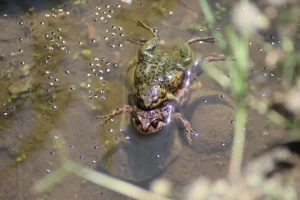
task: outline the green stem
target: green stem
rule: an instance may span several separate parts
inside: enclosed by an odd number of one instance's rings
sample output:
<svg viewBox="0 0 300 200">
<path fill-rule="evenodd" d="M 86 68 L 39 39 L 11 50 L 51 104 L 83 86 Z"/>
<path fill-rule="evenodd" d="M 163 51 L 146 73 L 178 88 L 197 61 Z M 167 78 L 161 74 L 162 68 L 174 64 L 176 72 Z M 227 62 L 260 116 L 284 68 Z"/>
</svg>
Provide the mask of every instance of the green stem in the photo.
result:
<svg viewBox="0 0 300 200">
<path fill-rule="evenodd" d="M 239 180 L 240 176 L 244 150 L 245 136 L 246 131 L 245 130 L 244 131 L 247 120 L 247 107 L 245 101 L 239 101 L 237 105 L 236 113 L 235 130 L 234 139 L 231 156 L 229 171 L 229 176 L 232 182 L 235 182 Z"/>
</svg>

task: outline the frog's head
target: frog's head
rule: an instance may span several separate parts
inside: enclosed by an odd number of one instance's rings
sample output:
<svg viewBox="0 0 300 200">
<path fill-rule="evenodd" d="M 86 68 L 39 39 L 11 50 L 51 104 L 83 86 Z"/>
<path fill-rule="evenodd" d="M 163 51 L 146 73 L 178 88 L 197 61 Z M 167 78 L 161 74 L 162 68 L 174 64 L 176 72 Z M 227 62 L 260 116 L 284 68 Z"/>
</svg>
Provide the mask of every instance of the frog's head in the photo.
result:
<svg viewBox="0 0 300 200">
<path fill-rule="evenodd" d="M 149 135 L 154 133 L 158 131 L 164 127 L 167 123 L 164 116 L 160 112 L 160 110 L 142 111 L 144 110 L 135 109 L 132 114 L 133 119 L 133 123 L 135 127 L 141 134 L 145 135 Z"/>
<path fill-rule="evenodd" d="M 158 107 L 164 100 L 165 102 L 166 95 L 166 91 L 159 86 L 155 85 L 156 86 L 153 86 L 147 90 L 145 90 L 139 93 L 138 104 L 143 108 L 147 110 L 150 109 Z"/>
</svg>

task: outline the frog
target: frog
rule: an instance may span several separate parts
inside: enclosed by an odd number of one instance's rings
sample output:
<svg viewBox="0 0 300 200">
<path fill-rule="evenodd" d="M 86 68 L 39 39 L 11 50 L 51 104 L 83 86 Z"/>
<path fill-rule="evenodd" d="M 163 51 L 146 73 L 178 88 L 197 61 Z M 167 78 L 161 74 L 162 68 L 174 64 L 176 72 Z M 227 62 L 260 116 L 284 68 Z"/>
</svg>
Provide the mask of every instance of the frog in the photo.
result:
<svg viewBox="0 0 300 200">
<path fill-rule="evenodd" d="M 212 37 L 201 38 L 199 37 L 193 38 L 184 43 L 179 46 L 179 55 L 173 52 L 169 49 L 161 49 L 157 48 L 160 39 L 156 30 L 137 20 L 137 25 L 142 27 L 151 33 L 153 37 L 145 42 L 138 52 L 138 62 L 134 72 L 134 85 L 133 89 L 137 107 L 144 110 L 150 110 L 158 107 L 165 101 L 172 101 L 178 104 L 178 100 L 174 94 L 182 85 L 184 79 L 189 68 L 189 64 L 192 62 L 192 58 L 190 44 L 197 42 L 205 42 L 214 43 L 214 38 Z"/>
<path fill-rule="evenodd" d="M 168 99 L 161 102 L 161 103 L 158 107 L 151 109 L 147 109 L 139 107 L 139 100 L 136 95 L 135 91 L 129 94 L 129 105 L 125 105 L 112 111 L 107 115 L 97 116 L 100 118 L 104 118 L 101 122 L 103 125 L 116 116 L 125 113 L 130 113 L 132 118 L 133 125 L 140 134 L 145 135 L 151 135 L 157 132 L 169 124 L 173 119 L 179 122 L 183 125 L 185 134 L 189 144 L 192 144 L 191 136 L 198 134 L 192 127 L 188 120 L 186 119 L 180 111 L 181 108 L 177 109 L 172 100 Z M 223 61 L 227 58 L 223 55 L 211 55 L 205 57 L 202 59 L 196 60 L 190 69 L 185 71 L 182 83 L 178 87 L 176 91 L 172 94 L 180 106 L 183 106 L 186 102 L 189 96 L 190 90 L 194 84 L 194 77 L 201 75 L 203 71 L 201 68 L 209 62 L 218 61 Z"/>
</svg>

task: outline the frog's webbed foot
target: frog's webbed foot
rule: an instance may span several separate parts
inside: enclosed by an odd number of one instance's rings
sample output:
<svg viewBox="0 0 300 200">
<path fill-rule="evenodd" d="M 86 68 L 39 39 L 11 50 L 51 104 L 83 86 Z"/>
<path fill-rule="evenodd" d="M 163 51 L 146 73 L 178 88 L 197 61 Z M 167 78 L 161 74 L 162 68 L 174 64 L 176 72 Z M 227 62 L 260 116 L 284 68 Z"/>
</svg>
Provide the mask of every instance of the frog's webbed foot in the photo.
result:
<svg viewBox="0 0 300 200">
<path fill-rule="evenodd" d="M 190 123 L 185 119 L 181 113 L 174 113 L 173 115 L 172 113 L 172 118 L 173 118 L 181 122 L 184 127 L 184 130 L 188 141 L 191 146 L 192 143 L 191 135 L 197 135 L 198 133 L 193 130 Z"/>
<path fill-rule="evenodd" d="M 132 112 L 133 108 L 129 105 L 125 105 L 127 106 L 124 106 L 120 108 L 116 109 L 112 111 L 107 115 L 100 116 L 96 116 L 99 118 L 103 118 L 103 120 L 99 123 L 103 125 L 113 118 L 115 116 L 119 115 L 123 113 L 130 112 Z"/>
<path fill-rule="evenodd" d="M 136 22 L 137 25 L 144 28 L 150 32 L 151 32 L 154 37 L 158 37 L 157 31 L 156 31 L 151 27 L 148 26 L 139 20 Z"/>
<path fill-rule="evenodd" d="M 190 44 L 197 42 L 213 43 L 215 43 L 215 38 L 213 37 L 205 37 L 203 38 L 199 37 L 195 37 L 197 38 L 193 38 L 189 40 L 185 43 Z"/>
</svg>

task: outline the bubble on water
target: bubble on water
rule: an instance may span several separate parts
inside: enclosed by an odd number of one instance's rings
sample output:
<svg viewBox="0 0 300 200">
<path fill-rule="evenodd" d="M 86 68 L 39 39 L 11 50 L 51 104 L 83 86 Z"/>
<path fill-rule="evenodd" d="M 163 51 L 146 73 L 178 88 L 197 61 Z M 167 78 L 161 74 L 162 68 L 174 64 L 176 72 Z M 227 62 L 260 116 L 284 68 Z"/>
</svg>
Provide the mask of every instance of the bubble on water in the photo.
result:
<svg viewBox="0 0 300 200">
<path fill-rule="evenodd" d="M 71 87 L 70 88 L 71 91 L 75 91 L 77 89 L 73 86 Z"/>
<path fill-rule="evenodd" d="M 196 132 L 195 132 L 191 134 L 195 137 L 196 137 L 200 134 Z"/>
<path fill-rule="evenodd" d="M 126 141 L 131 142 L 131 137 L 127 136 L 125 137 Z"/>
</svg>

